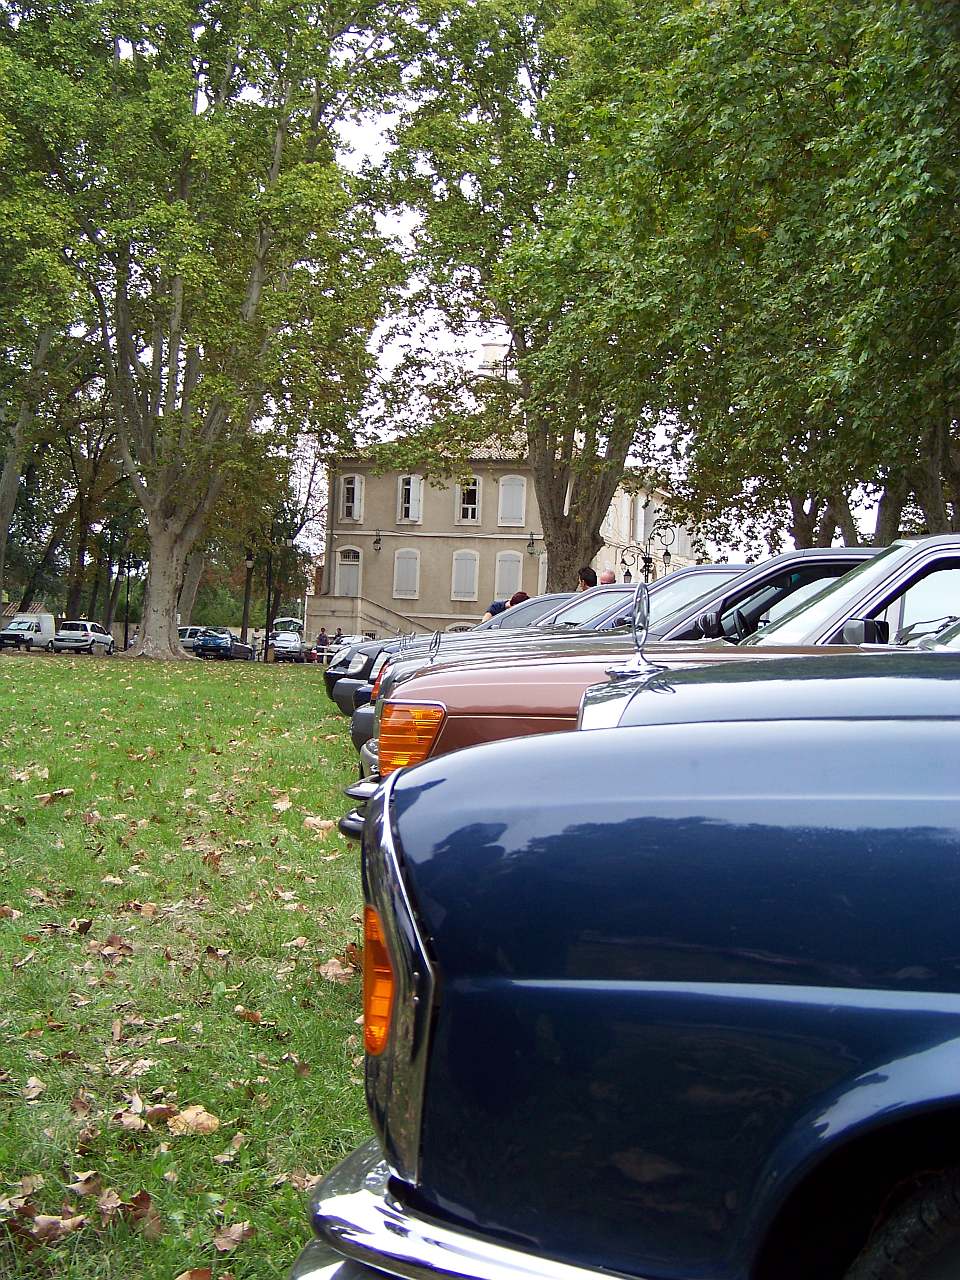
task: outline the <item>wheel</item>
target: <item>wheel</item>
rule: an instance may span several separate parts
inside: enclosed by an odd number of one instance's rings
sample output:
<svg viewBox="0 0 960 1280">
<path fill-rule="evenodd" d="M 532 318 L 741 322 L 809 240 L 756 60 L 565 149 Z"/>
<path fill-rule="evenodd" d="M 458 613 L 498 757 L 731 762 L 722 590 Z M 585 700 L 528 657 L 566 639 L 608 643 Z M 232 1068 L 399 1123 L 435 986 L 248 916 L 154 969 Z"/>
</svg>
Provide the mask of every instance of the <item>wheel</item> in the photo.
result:
<svg viewBox="0 0 960 1280">
<path fill-rule="evenodd" d="M 115 648 L 114 644 L 111 640 L 107 645 L 105 649 L 106 656 L 112 656 Z"/>
<path fill-rule="evenodd" d="M 960 1273 L 960 1171 L 954 1171 L 925 1183 L 906 1200 L 877 1228 L 843 1280 L 956 1280 Z"/>
<path fill-rule="evenodd" d="M 47 642 L 45 648 L 48 653 L 52 653 L 55 651 L 54 646 L 53 639 Z"/>
<path fill-rule="evenodd" d="M 86 650 L 89 655 L 93 656 L 95 649 L 95 645 L 93 641 L 91 641 Z"/>
</svg>

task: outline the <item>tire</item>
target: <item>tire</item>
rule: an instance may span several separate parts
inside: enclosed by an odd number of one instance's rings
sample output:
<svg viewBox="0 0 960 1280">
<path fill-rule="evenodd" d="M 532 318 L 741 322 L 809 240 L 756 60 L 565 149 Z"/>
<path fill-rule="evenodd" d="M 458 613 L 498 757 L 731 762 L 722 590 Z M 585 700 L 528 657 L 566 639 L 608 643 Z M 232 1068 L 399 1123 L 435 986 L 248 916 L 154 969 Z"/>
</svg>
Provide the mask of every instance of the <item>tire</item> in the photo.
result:
<svg viewBox="0 0 960 1280">
<path fill-rule="evenodd" d="M 45 645 L 46 652 L 51 653 L 55 652 L 53 640 L 52 639 Z"/>
<path fill-rule="evenodd" d="M 92 640 L 86 650 L 90 656 L 93 656 L 95 651 L 95 645 Z"/>
<path fill-rule="evenodd" d="M 960 1275 L 960 1169 L 926 1182 L 897 1207 L 873 1234 L 843 1280 L 956 1280 Z"/>
<path fill-rule="evenodd" d="M 114 652 L 115 646 L 111 640 L 105 648 L 105 656 L 112 656 Z"/>
</svg>

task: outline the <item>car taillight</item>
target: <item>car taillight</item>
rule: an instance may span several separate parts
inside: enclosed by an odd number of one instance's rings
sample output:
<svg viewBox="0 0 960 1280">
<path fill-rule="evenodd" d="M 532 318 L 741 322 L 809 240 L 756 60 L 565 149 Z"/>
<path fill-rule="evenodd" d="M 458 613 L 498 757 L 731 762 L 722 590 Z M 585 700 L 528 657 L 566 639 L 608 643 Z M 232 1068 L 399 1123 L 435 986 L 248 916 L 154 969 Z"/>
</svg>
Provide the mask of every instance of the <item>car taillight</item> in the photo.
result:
<svg viewBox="0 0 960 1280">
<path fill-rule="evenodd" d="M 371 691 L 370 699 L 371 703 L 375 703 L 379 695 L 384 674 L 386 670 L 386 664 L 384 664 L 376 676 Z"/>
<path fill-rule="evenodd" d="M 380 1055 L 386 1046 L 389 1035 L 394 993 L 394 975 L 384 936 L 382 924 L 376 910 L 368 906 L 364 910 L 363 992 L 364 1026 L 364 1042 L 366 1051 L 373 1056 Z"/>
<path fill-rule="evenodd" d="M 379 735 L 379 774 L 383 779 L 396 769 L 419 763 L 427 757 L 435 742 L 445 715 L 445 709 L 439 705 L 394 702 L 388 701 L 382 711 Z"/>
</svg>

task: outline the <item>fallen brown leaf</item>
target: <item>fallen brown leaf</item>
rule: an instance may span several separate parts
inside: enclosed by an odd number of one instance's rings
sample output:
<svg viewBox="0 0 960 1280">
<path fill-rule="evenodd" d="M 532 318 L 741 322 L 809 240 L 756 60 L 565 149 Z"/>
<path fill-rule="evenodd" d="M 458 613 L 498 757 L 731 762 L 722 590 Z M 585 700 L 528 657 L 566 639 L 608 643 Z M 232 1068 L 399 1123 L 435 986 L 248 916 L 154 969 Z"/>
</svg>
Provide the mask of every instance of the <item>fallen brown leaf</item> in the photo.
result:
<svg viewBox="0 0 960 1280">
<path fill-rule="evenodd" d="M 215 1248 L 222 1253 L 232 1251 L 240 1244 L 254 1237 L 256 1233 L 255 1229 L 249 1221 L 244 1221 L 221 1228 L 214 1237 L 213 1242 Z"/>
<path fill-rule="evenodd" d="M 99 1195 L 102 1188 L 102 1178 L 97 1170 L 88 1170 L 74 1173 L 74 1182 L 66 1184 L 67 1189 L 81 1196 Z"/>
<path fill-rule="evenodd" d="M 214 1132 L 219 1128 L 220 1122 L 219 1118 L 208 1112 L 200 1105 L 192 1105 L 184 1109 L 167 1121 L 167 1128 L 176 1135 L 193 1134 L 206 1135 Z"/>
<path fill-rule="evenodd" d="M 20 1095 L 27 1101 L 32 1101 L 38 1098 L 46 1089 L 46 1085 L 39 1079 L 31 1076 L 27 1080 L 25 1085 Z"/>
<path fill-rule="evenodd" d="M 253 1025 L 258 1025 L 262 1022 L 263 1016 L 261 1012 L 249 1009 L 242 1005 L 236 1005 L 234 1008 L 235 1015 L 242 1020 L 250 1023 Z"/>
<path fill-rule="evenodd" d="M 343 983 L 347 983 L 353 980 L 354 970 L 350 967 L 344 965 L 338 958 L 333 958 L 323 964 L 317 966 L 317 971 L 321 977 L 328 981 Z"/>
<path fill-rule="evenodd" d="M 302 822 L 305 829 L 321 834 L 329 831 L 334 828 L 334 824 L 333 820 L 321 818 L 318 816 L 307 815 Z"/>
</svg>

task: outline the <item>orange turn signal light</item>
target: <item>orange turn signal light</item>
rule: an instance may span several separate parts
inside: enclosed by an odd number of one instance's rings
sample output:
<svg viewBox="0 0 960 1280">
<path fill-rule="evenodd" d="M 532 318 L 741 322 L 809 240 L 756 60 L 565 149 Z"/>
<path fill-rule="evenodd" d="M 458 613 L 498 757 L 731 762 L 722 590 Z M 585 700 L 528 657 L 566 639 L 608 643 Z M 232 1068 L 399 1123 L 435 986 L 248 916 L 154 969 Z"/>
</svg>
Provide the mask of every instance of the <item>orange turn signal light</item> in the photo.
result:
<svg viewBox="0 0 960 1280">
<path fill-rule="evenodd" d="M 428 756 L 434 745 L 445 716 L 445 709 L 440 705 L 386 701 L 381 716 L 379 735 L 379 775 L 385 777 L 396 769 L 419 763 Z"/>
<path fill-rule="evenodd" d="M 381 921 L 375 909 L 367 906 L 364 911 L 363 992 L 364 1024 L 364 1042 L 366 1051 L 370 1054 L 376 1056 L 382 1053 L 388 1042 L 395 986 L 395 981 Z"/>
</svg>

